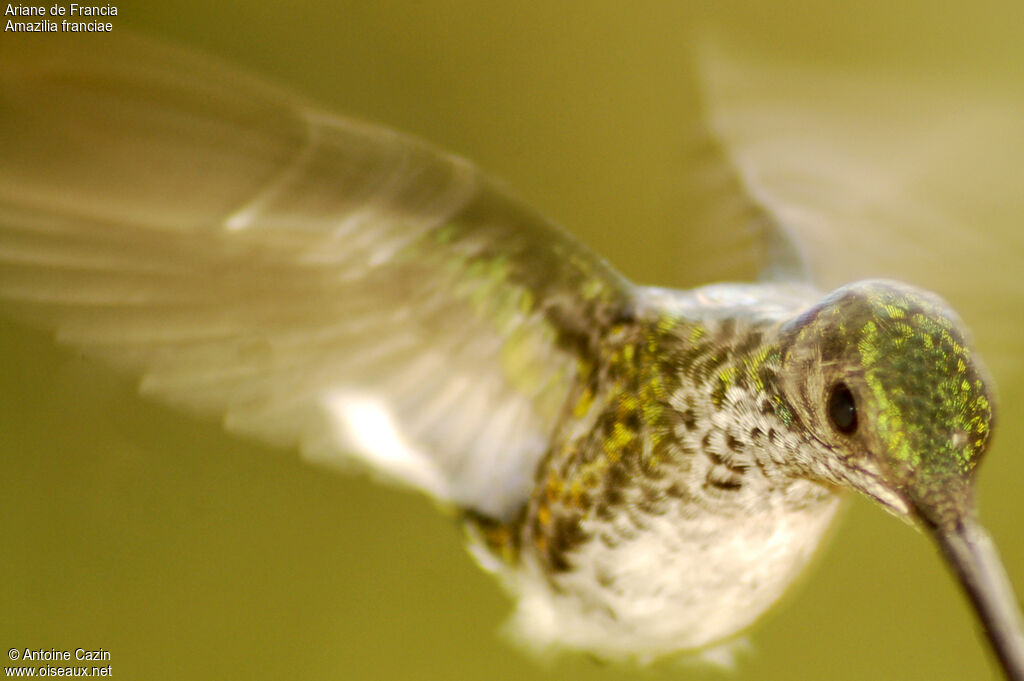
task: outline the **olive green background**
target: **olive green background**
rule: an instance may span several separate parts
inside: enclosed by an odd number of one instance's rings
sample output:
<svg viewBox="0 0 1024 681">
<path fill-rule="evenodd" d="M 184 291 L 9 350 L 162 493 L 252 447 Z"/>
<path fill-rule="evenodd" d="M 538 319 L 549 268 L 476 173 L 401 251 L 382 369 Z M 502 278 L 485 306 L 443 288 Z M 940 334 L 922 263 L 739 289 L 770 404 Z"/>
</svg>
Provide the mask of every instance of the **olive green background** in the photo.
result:
<svg viewBox="0 0 1024 681">
<path fill-rule="evenodd" d="M 45 335 L 2 322 L 0 329 L 0 648 L 106 648 L 115 677 L 123 679 L 643 679 L 721 678 L 727 674 L 669 662 L 644 671 L 570 656 L 542 664 L 518 652 L 497 633 L 510 603 L 464 553 L 458 528 L 424 499 L 305 465 L 296 454 L 254 446 L 136 397 L 132 382 L 53 346 Z M 669 285 L 685 281 L 686 228 L 676 217 L 696 107 L 686 64 L 689 32 L 708 21 L 741 44 L 782 50 L 797 62 L 869 65 L 892 76 L 918 71 L 1005 82 L 1024 81 L 1024 7 L 1020 3 L 816 2 L 693 3 L 380 1 L 372 2 L 171 1 L 119 3 L 116 30 L 134 27 L 224 56 L 341 111 L 403 129 L 475 160 L 639 281 Z M 975 679 L 996 677 L 964 602 L 931 547 L 919 534 L 862 501 L 855 500 L 809 575 L 751 636 L 752 648 L 740 661 L 737 677 L 755 679 Z M 1024 588 L 1024 379 L 1006 369 L 998 374 L 1001 402 L 999 434 L 979 480 L 982 511 L 1019 590 Z M 942 288 L 942 262 L 924 283 L 953 298 L 968 324 L 995 313 L 1021 329 L 1022 308 L 989 304 L 1021 297 L 996 290 L 983 306 Z M 975 228 L 1017 248 L 1024 213 Z M 987 188 L 963 177 L 964 190 L 983 195 Z M 957 179 L 956 166 L 935 171 Z"/>
</svg>

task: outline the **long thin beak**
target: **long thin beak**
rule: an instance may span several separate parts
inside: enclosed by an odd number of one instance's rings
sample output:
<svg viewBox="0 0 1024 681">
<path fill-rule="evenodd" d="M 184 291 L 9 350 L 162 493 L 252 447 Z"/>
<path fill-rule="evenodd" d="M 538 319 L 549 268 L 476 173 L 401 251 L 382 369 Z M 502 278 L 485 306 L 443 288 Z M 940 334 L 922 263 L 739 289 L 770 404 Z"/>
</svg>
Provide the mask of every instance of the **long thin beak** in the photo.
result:
<svg viewBox="0 0 1024 681">
<path fill-rule="evenodd" d="M 935 526 L 928 527 L 970 599 L 1007 677 L 1010 681 L 1024 681 L 1024 629 L 1018 603 L 997 551 L 987 532 L 973 517 L 968 516 L 951 528 Z"/>
</svg>

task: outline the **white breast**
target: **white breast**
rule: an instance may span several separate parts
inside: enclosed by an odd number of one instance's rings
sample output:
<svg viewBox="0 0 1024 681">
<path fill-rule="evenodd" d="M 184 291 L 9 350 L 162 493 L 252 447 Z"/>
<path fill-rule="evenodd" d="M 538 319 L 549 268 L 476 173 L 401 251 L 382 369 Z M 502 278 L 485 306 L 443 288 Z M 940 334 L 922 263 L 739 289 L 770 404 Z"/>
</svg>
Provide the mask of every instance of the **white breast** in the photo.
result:
<svg viewBox="0 0 1024 681">
<path fill-rule="evenodd" d="M 537 566 L 527 559 L 511 581 L 520 598 L 511 624 L 515 636 L 534 649 L 568 648 L 588 652 L 603 658 L 633 658 L 642 660 L 712 645 L 745 629 L 774 604 L 809 560 L 838 507 L 839 497 L 829 492 L 820 502 L 795 511 L 782 495 L 769 499 L 754 513 L 744 518 L 701 514 L 694 518 L 694 509 L 682 504 L 659 517 L 645 518 L 647 529 L 613 547 L 599 540 L 585 543 L 574 556 L 575 570 L 559 577 L 557 591 Z M 799 480 L 796 485 L 814 485 Z"/>
</svg>

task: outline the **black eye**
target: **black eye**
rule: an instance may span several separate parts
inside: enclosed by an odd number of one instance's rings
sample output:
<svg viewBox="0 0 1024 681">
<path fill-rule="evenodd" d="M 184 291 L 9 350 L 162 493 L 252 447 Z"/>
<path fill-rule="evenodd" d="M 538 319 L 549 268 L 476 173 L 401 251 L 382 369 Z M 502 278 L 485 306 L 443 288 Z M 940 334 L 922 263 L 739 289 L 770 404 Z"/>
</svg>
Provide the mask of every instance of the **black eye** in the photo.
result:
<svg viewBox="0 0 1024 681">
<path fill-rule="evenodd" d="M 828 416 L 834 428 L 842 434 L 852 434 L 857 428 L 858 423 L 855 400 L 851 391 L 845 383 L 839 382 L 833 386 L 828 399 Z"/>
</svg>

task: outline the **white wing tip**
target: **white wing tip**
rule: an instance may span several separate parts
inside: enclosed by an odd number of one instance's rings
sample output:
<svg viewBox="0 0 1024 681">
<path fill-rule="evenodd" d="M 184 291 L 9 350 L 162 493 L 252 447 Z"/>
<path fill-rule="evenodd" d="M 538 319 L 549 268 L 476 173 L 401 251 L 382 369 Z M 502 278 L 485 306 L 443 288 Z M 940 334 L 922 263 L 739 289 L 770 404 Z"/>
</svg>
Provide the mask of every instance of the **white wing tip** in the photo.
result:
<svg viewBox="0 0 1024 681">
<path fill-rule="evenodd" d="M 372 469 L 394 480 L 423 491 L 440 499 L 450 499 L 449 485 L 441 473 L 429 458 L 407 441 L 394 419 L 385 401 L 370 394 L 341 390 L 334 390 L 325 395 L 322 404 L 338 442 L 351 449 L 351 453 Z"/>
</svg>

